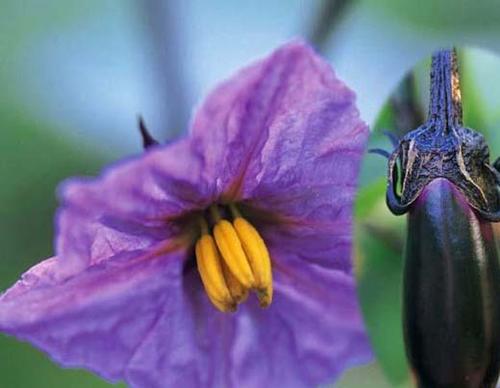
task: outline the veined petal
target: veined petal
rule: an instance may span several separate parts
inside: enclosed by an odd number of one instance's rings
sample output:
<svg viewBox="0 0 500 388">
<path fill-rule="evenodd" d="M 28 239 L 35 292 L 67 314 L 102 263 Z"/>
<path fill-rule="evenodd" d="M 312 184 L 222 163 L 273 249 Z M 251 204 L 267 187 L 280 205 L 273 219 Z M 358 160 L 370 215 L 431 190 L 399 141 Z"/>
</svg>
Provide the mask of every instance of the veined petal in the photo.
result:
<svg viewBox="0 0 500 388">
<path fill-rule="evenodd" d="M 68 276 L 114 255 L 138 249 L 145 249 L 166 239 L 175 236 L 178 232 L 171 223 L 172 219 L 205 206 L 209 188 L 200 177 L 201 163 L 187 140 L 182 140 L 163 147 L 157 147 L 143 155 L 115 165 L 107 169 L 98 179 L 72 179 L 65 182 L 60 189 L 61 206 L 57 218 L 58 235 L 56 241 L 57 256 L 61 258 L 61 265 L 67 268 L 59 272 L 59 276 Z"/>
<path fill-rule="evenodd" d="M 235 340 L 235 348 L 240 356 L 234 367 L 240 375 L 251 381 L 253 375 L 256 381 L 248 386 L 262 386 L 267 381 L 273 381 L 269 386 L 308 387 L 335 382 L 342 372 L 350 367 L 368 362 L 372 357 L 369 341 L 366 335 L 356 298 L 354 279 L 340 271 L 321 268 L 313 264 L 305 265 L 303 260 L 291 257 L 287 254 L 288 258 L 285 264 L 277 258 L 274 270 L 274 300 L 267 312 L 251 306 L 247 317 L 240 317 L 238 324 L 240 334 Z M 248 339 L 244 334 L 255 322 L 259 322 L 254 328 L 255 338 Z M 261 354 L 267 354 L 267 363 L 259 362 Z M 260 343 L 258 348 L 253 344 Z M 285 367 L 293 364 L 293 368 Z"/>
<path fill-rule="evenodd" d="M 204 173 L 210 180 L 218 182 L 217 191 L 229 199 L 244 199 L 268 195 L 269 192 L 287 194 L 285 189 L 302 186 L 313 195 L 314 186 L 327 184 L 341 186 L 347 183 L 352 185 L 357 173 L 360 158 L 368 133 L 366 126 L 360 119 L 354 103 L 354 94 L 340 81 L 336 78 L 329 64 L 316 55 L 311 48 L 300 42 L 294 42 L 282 47 L 265 59 L 245 69 L 211 93 L 197 113 L 192 126 L 193 140 L 204 160 Z"/>
<path fill-rule="evenodd" d="M 167 255 L 152 257 L 145 252 L 138 251 L 116 256 L 93 266 L 85 271 L 62 282 L 58 280 L 59 258 L 48 259 L 27 272 L 20 281 L 0 297 L 0 331 L 31 342 L 44 351 L 61 364 L 67 366 L 85 367 L 112 381 L 117 381 L 123 378 L 124 371 L 135 352 L 165 310 L 174 311 L 179 308 L 181 302 L 175 295 L 175 290 L 180 288 L 184 252 L 178 251 Z"/>
<path fill-rule="evenodd" d="M 301 102 L 290 97 L 286 110 L 288 118 L 275 127 L 270 126 L 270 135 L 261 152 L 259 169 L 255 174 L 258 178 L 253 186 L 248 186 L 243 196 L 247 198 L 246 204 L 263 217 L 258 220 L 258 227 L 268 240 L 282 239 L 285 250 L 324 266 L 349 272 L 352 266 L 351 251 L 353 202 L 355 195 L 360 164 L 368 136 L 367 126 L 360 118 L 355 103 L 355 96 L 335 75 L 328 64 L 318 57 L 309 55 L 302 66 L 304 83 L 300 88 L 307 97 Z M 300 96 L 300 92 L 293 90 L 292 96 Z M 315 251 L 313 256 L 307 251 Z"/>
<path fill-rule="evenodd" d="M 197 271 L 190 271 L 183 278 L 182 288 L 178 288 L 174 294 L 182 308 L 174 310 L 167 308 L 131 358 L 124 378 L 132 388 L 157 388 L 181 386 L 187 388 L 202 387 L 213 388 L 225 386 L 225 375 L 230 365 L 232 355 L 225 350 L 232 345 L 232 329 L 234 314 L 226 314 L 214 309 L 207 296 L 200 285 L 201 280 Z"/>
<path fill-rule="evenodd" d="M 236 197 L 251 209 L 259 230 L 267 234 L 268 239 L 289 237 L 284 244 L 297 253 L 313 249 L 317 252 L 313 260 L 325 266 L 350 272 L 351 268 L 352 211 L 360 163 L 368 135 L 367 127 L 360 118 L 355 103 L 355 95 L 336 77 L 329 64 L 316 55 L 311 48 L 298 41 L 284 46 L 265 59 L 244 70 L 214 91 L 197 113 L 193 125 L 194 143 L 204 150 L 205 172 L 218 181 L 217 190 L 230 198 Z"/>
<path fill-rule="evenodd" d="M 194 271 L 184 278 L 183 293 L 177 296 L 187 308 L 174 311 L 166 310 L 131 359 L 126 375 L 126 381 L 134 388 L 161 388 L 166 386 L 205 387 L 237 387 L 284 386 L 294 388 L 305 388 L 333 382 L 346 368 L 369 361 L 372 356 L 357 304 L 353 278 L 341 271 L 321 268 L 312 263 L 305 265 L 301 259 L 291 257 L 287 254 L 287 261 L 279 260 L 275 272 L 275 299 L 268 309 L 261 309 L 254 294 L 244 304 L 240 305 L 237 313 L 230 315 L 215 311 L 198 285 L 199 277 Z"/>
<path fill-rule="evenodd" d="M 352 211 L 355 192 L 355 183 L 343 186 L 327 185 L 316 187 L 310 190 L 306 188 L 291 188 L 288 193 L 278 194 L 272 193 L 257 200 L 248 201 L 248 206 L 254 217 L 252 221 L 261 233 L 268 246 L 304 259 L 304 261 L 318 264 L 326 268 L 331 268 L 350 273 L 352 268 Z"/>
</svg>

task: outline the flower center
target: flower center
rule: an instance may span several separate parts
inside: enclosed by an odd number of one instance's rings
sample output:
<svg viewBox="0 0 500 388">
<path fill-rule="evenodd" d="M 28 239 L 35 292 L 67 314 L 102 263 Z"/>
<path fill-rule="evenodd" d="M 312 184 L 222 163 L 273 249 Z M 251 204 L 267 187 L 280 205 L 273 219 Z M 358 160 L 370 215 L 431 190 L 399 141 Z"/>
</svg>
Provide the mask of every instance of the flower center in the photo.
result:
<svg viewBox="0 0 500 388">
<path fill-rule="evenodd" d="M 256 229 L 243 217 L 234 204 L 230 204 L 229 208 L 232 216 L 232 221 L 223 218 L 217 205 L 212 205 L 209 210 L 214 222 L 211 234 L 207 221 L 200 217 L 201 235 L 196 244 L 195 250 L 198 269 L 206 292 L 210 300 L 216 308 L 223 312 L 236 312 L 237 305 L 245 301 L 250 290 L 256 291 L 261 307 L 268 307 L 272 300 L 272 279 L 271 262 L 268 250 L 262 238 Z"/>
</svg>

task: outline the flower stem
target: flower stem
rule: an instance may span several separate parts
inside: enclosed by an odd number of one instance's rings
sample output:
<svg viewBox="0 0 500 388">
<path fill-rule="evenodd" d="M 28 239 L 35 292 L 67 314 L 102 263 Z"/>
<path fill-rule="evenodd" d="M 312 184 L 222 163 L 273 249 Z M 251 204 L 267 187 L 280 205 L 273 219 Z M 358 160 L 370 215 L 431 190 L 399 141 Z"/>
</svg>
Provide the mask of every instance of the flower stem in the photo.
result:
<svg viewBox="0 0 500 388">
<path fill-rule="evenodd" d="M 218 205 L 216 204 L 212 204 L 209 209 L 214 222 L 216 223 L 220 221 L 222 218 L 222 217 L 218 208 Z"/>
<path fill-rule="evenodd" d="M 202 235 L 209 234 L 209 228 L 207 222 L 204 218 L 200 216 L 199 219 L 199 223 Z"/>
<path fill-rule="evenodd" d="M 230 203 L 229 206 L 229 208 L 234 219 L 235 218 L 242 217 L 242 216 L 239 210 L 234 203 Z"/>
</svg>

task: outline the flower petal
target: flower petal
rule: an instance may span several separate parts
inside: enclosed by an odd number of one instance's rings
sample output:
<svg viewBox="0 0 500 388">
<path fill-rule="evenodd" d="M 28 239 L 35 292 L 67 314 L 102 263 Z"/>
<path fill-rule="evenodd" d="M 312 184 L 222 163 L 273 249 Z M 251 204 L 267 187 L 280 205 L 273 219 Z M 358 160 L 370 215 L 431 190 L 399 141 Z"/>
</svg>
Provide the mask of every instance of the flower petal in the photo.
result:
<svg viewBox="0 0 500 388">
<path fill-rule="evenodd" d="M 355 188 L 347 185 L 343 188 L 326 185 L 320 187 L 316 187 L 310 191 L 305 188 L 293 188 L 281 196 L 272 194 L 264 199 L 248 201 L 251 210 L 247 210 L 253 218 L 253 222 L 260 232 L 271 251 L 277 251 L 301 258 L 305 264 L 314 263 L 326 268 L 331 268 L 351 273 L 352 267 L 352 211 Z"/>
<path fill-rule="evenodd" d="M 0 297 L 0 331 L 31 342 L 48 353 L 59 363 L 66 366 L 85 367 L 112 381 L 116 381 L 122 378 L 129 361 L 165 309 L 173 311 L 180 302 L 169 290 L 179 288 L 183 253 L 179 252 L 152 258 L 142 251 L 115 256 L 104 262 L 95 265 L 76 276 L 63 281 L 58 281 L 59 258 L 48 259 L 27 272 L 20 281 Z"/>
<path fill-rule="evenodd" d="M 251 212 L 263 215 L 262 219 L 253 220 L 271 240 L 275 236 L 283 239 L 291 252 L 317 250 L 314 260 L 325 266 L 351 271 L 352 208 L 360 162 L 368 134 L 367 126 L 360 120 L 353 93 L 335 77 L 330 65 L 317 56 L 312 49 L 301 43 L 291 43 L 279 49 L 269 57 L 245 70 L 213 92 L 196 115 L 193 126 L 193 138 L 207 151 L 204 155 L 206 170 L 219 184 L 217 189 L 230 199 L 237 199 L 249 206 Z"/>
<path fill-rule="evenodd" d="M 217 190 L 228 199 L 245 199 L 257 196 L 267 196 L 269 192 L 285 194 L 287 188 L 302 186 L 309 190 L 309 185 L 335 184 L 339 187 L 347 184 L 352 186 L 358 170 L 358 160 L 363 149 L 368 133 L 366 126 L 360 119 L 354 103 L 354 94 L 340 81 L 336 78 L 330 66 L 314 53 L 311 48 L 299 41 L 284 46 L 265 59 L 242 71 L 219 87 L 208 97 L 195 116 L 192 127 L 194 143 L 204 158 L 204 173 L 208 179 L 218 183 Z"/>
<path fill-rule="evenodd" d="M 267 309 L 261 309 L 254 295 L 233 315 L 223 314 L 213 308 L 199 286 L 200 280 L 195 272 L 184 278 L 184 291 L 177 296 L 186 308 L 174 310 L 166 310 L 137 350 L 128 367 L 125 380 L 133 387 L 160 388 L 166 386 L 202 387 L 212 388 L 224 386 L 233 387 L 281 386 L 303 388 L 334 381 L 346 368 L 369 361 L 372 356 L 368 340 L 365 333 L 357 304 L 353 278 L 340 271 L 323 269 L 313 264 L 305 265 L 300 259 L 287 259 L 286 265 L 275 266 L 275 295 L 273 304 Z"/>
<path fill-rule="evenodd" d="M 203 290 L 200 277 L 196 271 L 189 271 L 183 278 L 183 286 L 173 290 L 181 308 L 166 309 L 158 320 L 155 326 L 137 349 L 128 366 L 125 376 L 127 382 L 131 387 L 144 388 L 160 388 L 172 386 L 193 387 L 212 387 L 227 386 L 223 384 L 217 384 L 230 361 L 230 354 L 225 352 L 226 345 L 231 343 L 231 330 L 233 315 L 221 313 L 212 306 Z"/>
<path fill-rule="evenodd" d="M 239 335 L 235 340 L 235 354 L 239 355 L 233 368 L 243 381 L 252 380 L 256 383 L 248 386 L 261 386 L 270 381 L 270 386 L 307 387 L 333 382 L 349 367 L 368 362 L 372 357 L 370 347 L 355 300 L 356 296 L 353 279 L 340 272 L 333 270 L 328 273 L 309 267 L 304 270 L 302 263 L 297 262 L 298 268 L 283 272 L 276 270 L 274 302 L 268 311 L 259 311 L 256 306 L 247 316 L 238 317 L 237 331 Z M 242 333 L 254 330 L 254 338 L 249 338 Z M 297 269 L 301 271 L 298 277 Z M 258 320 L 258 325 L 253 324 Z"/>
<path fill-rule="evenodd" d="M 205 207 L 208 188 L 200 178 L 201 163 L 187 140 L 182 140 L 164 147 L 158 147 L 139 157 L 115 165 L 107 169 L 100 178 L 92 179 L 71 179 L 63 184 L 60 191 L 62 205 L 57 216 L 58 233 L 56 243 L 57 256 L 62 258 L 61 264 L 66 270 L 58 272 L 59 276 L 69 276 L 89 266 L 111 257 L 116 254 L 150 247 L 178 233 L 170 220 L 196 209 Z"/>
</svg>

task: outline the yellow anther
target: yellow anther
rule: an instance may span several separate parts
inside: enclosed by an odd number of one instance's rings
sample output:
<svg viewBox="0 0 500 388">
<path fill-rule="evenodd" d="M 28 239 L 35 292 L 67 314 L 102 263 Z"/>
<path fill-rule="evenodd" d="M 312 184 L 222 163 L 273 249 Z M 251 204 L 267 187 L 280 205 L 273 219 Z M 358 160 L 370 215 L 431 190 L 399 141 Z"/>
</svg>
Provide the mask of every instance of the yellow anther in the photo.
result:
<svg viewBox="0 0 500 388">
<path fill-rule="evenodd" d="M 208 296 L 214 305 L 223 312 L 236 310 L 236 305 L 247 299 L 250 288 L 255 290 L 261 306 L 266 307 L 271 305 L 273 294 L 271 262 L 269 253 L 264 241 L 256 229 L 242 217 L 237 208 L 231 203 L 230 208 L 234 219 L 232 223 L 222 217 L 217 205 L 211 205 L 210 210 L 212 218 L 215 223 L 213 230 L 213 238 L 209 233 L 208 224 L 201 218 L 200 223 L 202 235 L 196 245 L 196 253 L 199 271 Z"/>
<path fill-rule="evenodd" d="M 234 301 L 239 304 L 243 302 L 247 299 L 248 295 L 248 289 L 245 288 L 231 272 L 228 267 L 222 259 L 221 264 L 226 282 L 231 295 Z"/>
<path fill-rule="evenodd" d="M 255 279 L 254 287 L 256 288 L 260 304 L 263 308 L 269 306 L 272 301 L 273 288 L 272 287 L 272 277 L 271 262 L 269 253 L 265 243 L 256 229 L 236 211 L 233 205 L 231 208 L 235 217 L 233 224 L 250 265 Z"/>
<path fill-rule="evenodd" d="M 231 272 L 246 289 L 254 287 L 255 280 L 249 263 L 247 259 L 236 231 L 231 223 L 221 218 L 216 224 L 213 231 L 216 242 L 223 259 L 229 268 Z"/>
<path fill-rule="evenodd" d="M 232 297 L 227 284 L 223 273 L 222 262 L 214 239 L 209 234 L 202 234 L 201 238 L 197 241 L 195 249 L 198 269 L 205 289 L 210 300 L 217 308 L 223 312 L 231 312 L 236 310 L 236 302 Z"/>
</svg>

